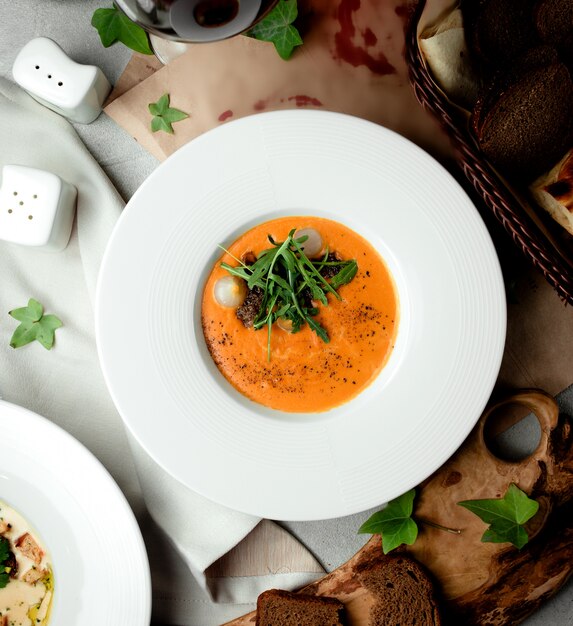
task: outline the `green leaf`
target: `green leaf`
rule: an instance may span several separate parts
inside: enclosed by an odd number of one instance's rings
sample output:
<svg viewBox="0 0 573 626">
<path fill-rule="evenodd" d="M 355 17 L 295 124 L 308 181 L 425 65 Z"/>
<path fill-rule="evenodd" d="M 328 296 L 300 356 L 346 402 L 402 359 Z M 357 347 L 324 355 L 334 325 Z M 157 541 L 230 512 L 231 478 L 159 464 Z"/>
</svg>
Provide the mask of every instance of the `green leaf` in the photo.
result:
<svg viewBox="0 0 573 626">
<path fill-rule="evenodd" d="M 482 537 L 482 541 L 486 542 L 503 543 L 509 542 L 520 550 L 528 541 L 528 535 L 522 526 L 537 513 L 539 506 L 538 502 L 530 498 L 514 484 L 511 484 L 503 498 L 499 499 L 488 499 L 464 501 L 457 503 L 475 514 L 486 523 L 490 525 Z"/>
<path fill-rule="evenodd" d="M 10 557 L 11 550 L 10 549 L 10 544 L 9 540 L 5 537 L 0 537 L 0 588 L 5 588 L 9 581 L 9 573 L 5 571 L 6 563 Z"/>
<path fill-rule="evenodd" d="M 10 545 L 9 540 L 5 537 L 0 537 L 0 566 L 2 566 L 10 556 Z"/>
<path fill-rule="evenodd" d="M 27 307 L 18 308 L 9 312 L 12 317 L 20 321 L 20 325 L 16 329 L 13 334 L 10 341 L 10 346 L 16 349 L 24 346 L 36 340 L 48 350 L 52 348 L 55 340 L 55 330 L 61 327 L 62 323 L 60 319 L 54 315 L 43 315 L 43 306 L 36 300 L 30 299 Z"/>
<path fill-rule="evenodd" d="M 28 306 L 20 308 L 10 311 L 9 314 L 10 315 L 19 321 L 27 321 L 34 322 L 40 320 L 43 314 L 43 307 L 40 303 L 33 299 L 29 299 Z"/>
<path fill-rule="evenodd" d="M 418 528 L 416 522 L 412 519 L 413 505 L 416 490 L 412 489 L 401 496 L 389 502 L 384 509 L 372 515 L 359 529 L 358 533 L 375 534 L 381 534 L 384 554 L 386 554 L 400 545 L 405 544 L 410 545 L 414 543 L 418 534 Z"/>
<path fill-rule="evenodd" d="M 153 116 L 151 123 L 151 128 L 152 132 L 163 131 L 170 134 L 174 133 L 172 126 L 172 123 L 180 121 L 189 117 L 188 114 L 175 108 L 170 107 L 170 97 L 168 93 L 166 93 L 155 103 L 150 103 L 148 106 L 149 111 Z"/>
<path fill-rule="evenodd" d="M 114 5 L 113 8 L 101 8 L 96 10 L 93 15 L 91 21 L 92 26 L 96 28 L 99 34 L 102 44 L 106 48 L 119 41 L 134 51 L 151 55 L 153 52 L 150 47 L 148 37 L 145 31 L 138 25 L 133 22 Z"/>
<path fill-rule="evenodd" d="M 318 271 L 324 266 L 325 261 L 311 261 L 299 246 L 301 238 L 293 239 L 296 229 L 292 229 L 284 242 L 276 242 L 269 234 L 268 238 L 273 247 L 261 251 L 253 264 L 248 266 L 233 256 L 238 264 L 235 268 L 226 263 L 221 263 L 221 267 L 233 275 L 245 280 L 249 290 L 259 288 L 262 293 L 262 301 L 253 322 L 253 328 L 257 330 L 267 327 L 268 338 L 267 349 L 270 356 L 270 340 L 272 332 L 272 326 L 280 317 L 292 322 L 292 333 L 297 333 L 305 322 L 326 344 L 330 341 L 327 330 L 312 317 L 319 314 L 319 308 L 310 305 L 313 299 L 328 307 L 327 293 L 332 293 L 336 298 L 341 299 L 336 291 Z M 342 269 L 353 263 L 357 268 L 352 272 L 347 273 L 347 282 L 351 281 L 358 269 L 354 260 L 335 262 Z M 226 252 L 230 254 L 224 247 L 220 246 Z"/>
<path fill-rule="evenodd" d="M 358 268 L 356 261 L 352 260 L 346 265 L 331 279 L 330 283 L 333 288 L 337 289 L 341 286 L 348 283 L 353 279 L 357 272 Z"/>
<path fill-rule="evenodd" d="M 162 131 L 170 134 L 174 133 L 172 126 L 161 117 L 157 116 L 152 119 L 151 124 L 151 128 L 152 132 Z"/>
<path fill-rule="evenodd" d="M 298 15 L 297 0 L 279 0 L 274 9 L 261 21 L 248 31 L 247 35 L 258 40 L 272 42 L 281 58 L 285 60 L 289 59 L 295 47 L 303 44 L 303 41 L 296 27 L 292 25 Z"/>
<path fill-rule="evenodd" d="M 37 323 L 38 329 L 36 339 L 49 351 L 53 346 L 55 338 L 55 330 L 62 326 L 61 320 L 54 315 L 46 315 Z"/>
<path fill-rule="evenodd" d="M 33 322 L 23 321 L 16 329 L 13 334 L 10 342 L 10 346 L 15 349 L 26 345 L 34 341 L 37 335 L 37 328 Z"/>
<path fill-rule="evenodd" d="M 324 343 L 329 343 L 330 339 L 326 330 L 317 322 L 310 316 L 306 316 L 305 319 L 311 329 L 321 338 Z"/>
<path fill-rule="evenodd" d="M 148 105 L 150 113 L 153 115 L 162 115 L 169 109 L 170 97 L 168 93 L 166 93 L 155 103 L 151 103 Z"/>
<path fill-rule="evenodd" d="M 184 113 L 184 112 L 174 108 L 170 108 L 162 114 L 162 118 L 169 124 L 180 121 L 189 117 L 188 114 Z"/>
</svg>

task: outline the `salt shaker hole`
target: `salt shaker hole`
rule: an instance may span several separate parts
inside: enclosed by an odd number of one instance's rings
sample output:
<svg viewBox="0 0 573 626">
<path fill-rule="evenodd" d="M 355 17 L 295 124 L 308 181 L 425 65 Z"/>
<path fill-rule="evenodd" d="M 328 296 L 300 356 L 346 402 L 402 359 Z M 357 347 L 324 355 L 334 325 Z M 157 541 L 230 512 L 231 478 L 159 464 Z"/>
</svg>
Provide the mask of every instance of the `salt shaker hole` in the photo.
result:
<svg viewBox="0 0 573 626">
<path fill-rule="evenodd" d="M 36 70 L 39 70 L 40 68 L 39 64 L 38 66 L 37 64 L 35 67 Z"/>
<path fill-rule="evenodd" d="M 48 75 L 48 78 L 51 79 L 52 77 L 52 75 Z"/>
<path fill-rule="evenodd" d="M 10 214 L 14 211 L 12 209 L 8 209 L 8 213 Z"/>
<path fill-rule="evenodd" d="M 29 220 L 32 220 L 33 218 L 32 214 L 31 216 L 30 214 L 28 217 Z"/>
<path fill-rule="evenodd" d="M 58 82 L 58 86 L 61 86 L 59 87 L 63 86 L 63 82 L 59 81 L 61 82 Z"/>
<path fill-rule="evenodd" d="M 21 206 L 23 206 L 24 202 L 22 201 L 20 201 L 19 204 Z"/>
</svg>

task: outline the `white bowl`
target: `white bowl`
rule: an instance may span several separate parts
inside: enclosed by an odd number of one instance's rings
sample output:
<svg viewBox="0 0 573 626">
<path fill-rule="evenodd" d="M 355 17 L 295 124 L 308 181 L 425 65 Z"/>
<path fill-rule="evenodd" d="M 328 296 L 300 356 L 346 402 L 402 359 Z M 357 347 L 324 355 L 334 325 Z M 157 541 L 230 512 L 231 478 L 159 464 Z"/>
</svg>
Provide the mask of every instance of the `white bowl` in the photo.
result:
<svg viewBox="0 0 573 626">
<path fill-rule="evenodd" d="M 51 556 L 54 576 L 54 593 L 50 623 L 54 626 L 80 625 L 95 626 L 118 624 L 122 626 L 144 626 L 149 624 L 151 612 L 151 591 L 149 567 L 141 534 L 132 512 L 123 495 L 111 477 L 97 459 L 75 439 L 51 422 L 21 407 L 0 401 L 0 498 L 19 512 L 38 533 Z"/>
<path fill-rule="evenodd" d="M 445 169 L 414 144 L 387 129 L 350 116 L 318 111 L 281 111 L 236 120 L 204 134 L 175 153 L 149 177 L 127 205 L 110 240 L 101 268 L 96 307 L 96 334 L 104 376 L 120 414 L 136 439 L 161 466 L 190 488 L 233 509 L 276 519 L 306 520 L 336 517 L 361 511 L 397 496 L 426 478 L 458 448 L 482 413 L 497 376 L 504 347 L 506 316 L 504 288 L 499 263 L 489 235 L 472 202 Z M 369 240 L 387 261 L 397 284 L 401 314 L 395 351 L 375 382 L 353 401 L 325 413 L 293 414 L 270 410 L 243 397 L 220 375 L 205 346 L 200 319 L 202 289 L 208 273 L 220 254 L 218 243 L 226 245 L 254 225 L 282 215 L 315 215 L 340 221 Z"/>
</svg>

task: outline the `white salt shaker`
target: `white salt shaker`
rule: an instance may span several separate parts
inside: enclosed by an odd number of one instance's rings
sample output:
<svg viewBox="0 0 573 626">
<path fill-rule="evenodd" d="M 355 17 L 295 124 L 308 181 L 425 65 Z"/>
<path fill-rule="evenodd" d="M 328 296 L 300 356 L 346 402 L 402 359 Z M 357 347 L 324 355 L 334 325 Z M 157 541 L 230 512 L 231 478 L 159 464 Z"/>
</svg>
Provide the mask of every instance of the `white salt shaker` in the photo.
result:
<svg viewBox="0 0 573 626">
<path fill-rule="evenodd" d="M 72 230 L 77 194 L 76 188 L 51 172 L 20 165 L 5 165 L 2 170 L 2 183 L 0 189 L 0 239 L 12 243 L 40 248 L 50 251 L 59 251 L 67 246 Z"/>
<path fill-rule="evenodd" d="M 96 66 L 79 64 L 69 58 L 56 42 L 46 37 L 39 37 L 28 42 L 19 53 L 13 65 L 13 75 L 16 82 L 40 103 L 75 122 L 87 124 L 96 119 L 101 112 L 103 103 L 109 92 L 111 87 L 103 72 Z"/>
</svg>

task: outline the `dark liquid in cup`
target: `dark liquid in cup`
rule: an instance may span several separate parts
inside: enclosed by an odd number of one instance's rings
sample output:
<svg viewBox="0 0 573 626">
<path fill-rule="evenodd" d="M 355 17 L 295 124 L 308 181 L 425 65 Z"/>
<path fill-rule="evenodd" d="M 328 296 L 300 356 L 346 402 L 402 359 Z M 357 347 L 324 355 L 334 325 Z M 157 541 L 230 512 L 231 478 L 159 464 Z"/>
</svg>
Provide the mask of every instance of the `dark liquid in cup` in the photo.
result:
<svg viewBox="0 0 573 626">
<path fill-rule="evenodd" d="M 239 2 L 236 0 L 204 0 L 196 5 L 194 11 L 194 17 L 198 24 L 204 27 L 218 27 L 227 23 L 236 17 L 239 9 Z"/>
<path fill-rule="evenodd" d="M 241 0 L 201 0 L 197 3 L 187 0 L 116 0 L 117 5 L 130 17 L 149 32 L 168 39 L 183 41 L 191 41 L 180 36 L 170 26 L 170 14 L 174 6 L 181 8 L 189 5 L 189 11 L 193 11 L 193 17 L 200 26 L 212 29 L 213 35 L 217 32 L 217 28 L 232 22 L 239 12 Z M 261 0 L 259 9 L 256 16 L 251 24 L 242 26 L 242 31 L 248 30 L 274 7 L 279 0 Z M 233 36 L 241 31 L 226 33 L 225 37 Z M 218 38 L 214 36 L 213 41 Z"/>
</svg>

